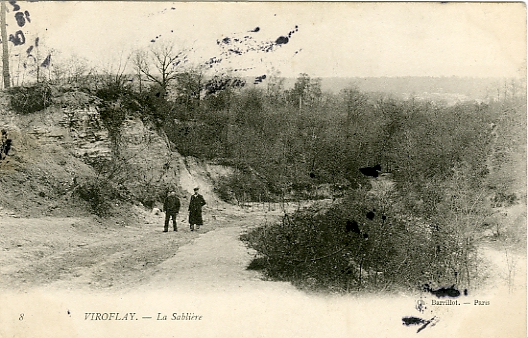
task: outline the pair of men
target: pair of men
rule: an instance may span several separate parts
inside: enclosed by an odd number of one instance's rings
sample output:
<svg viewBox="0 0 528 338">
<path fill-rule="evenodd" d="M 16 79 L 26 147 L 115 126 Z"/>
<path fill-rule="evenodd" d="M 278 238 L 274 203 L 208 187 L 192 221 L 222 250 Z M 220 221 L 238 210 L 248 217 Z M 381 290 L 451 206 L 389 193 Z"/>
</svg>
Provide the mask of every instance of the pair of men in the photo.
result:
<svg viewBox="0 0 528 338">
<path fill-rule="evenodd" d="M 199 188 L 194 188 L 194 193 L 191 197 L 188 210 L 189 212 L 189 216 L 190 230 L 194 231 L 196 225 L 196 230 L 199 230 L 200 226 L 203 225 L 202 212 L 202 208 L 206 203 L 202 195 L 199 194 Z M 165 212 L 164 232 L 168 232 L 168 227 L 170 219 L 172 218 L 173 226 L 173 230 L 177 231 L 176 215 L 178 215 L 180 208 L 180 201 L 175 192 L 174 191 L 170 191 L 165 199 L 163 208 Z"/>
</svg>

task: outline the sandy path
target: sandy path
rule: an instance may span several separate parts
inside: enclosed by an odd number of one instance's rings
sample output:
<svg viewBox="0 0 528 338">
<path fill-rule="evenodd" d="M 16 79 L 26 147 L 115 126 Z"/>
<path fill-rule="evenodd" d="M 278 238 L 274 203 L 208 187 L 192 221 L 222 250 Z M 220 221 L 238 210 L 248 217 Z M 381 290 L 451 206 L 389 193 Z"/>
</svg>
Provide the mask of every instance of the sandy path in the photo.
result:
<svg viewBox="0 0 528 338">
<path fill-rule="evenodd" d="M 242 210 L 237 208 L 232 208 L 226 212 L 227 215 L 214 215 L 214 221 L 224 225 L 206 233 L 198 232 L 198 236 L 191 242 L 180 247 L 173 257 L 156 266 L 152 273 L 152 277 L 142 285 L 135 286 L 129 290 L 170 290 L 174 292 L 186 292 L 190 290 L 197 290 L 201 293 L 235 292 L 252 292 L 256 290 L 279 290 L 283 292 L 298 292 L 290 283 L 265 281 L 260 272 L 246 269 L 255 254 L 254 250 L 246 247 L 240 239 L 240 235 L 248 229 L 266 221 L 275 220 L 281 214 L 279 209 L 270 212 L 259 208 Z M 203 230 L 210 226 L 206 224 Z"/>
<path fill-rule="evenodd" d="M 215 230 L 201 235 L 191 243 L 180 247 L 175 256 L 158 265 L 153 278 L 149 282 L 146 288 L 156 288 L 187 289 L 197 284 L 201 289 L 208 288 L 212 290 L 221 290 L 241 287 L 249 282 L 251 284 L 261 280 L 259 272 L 245 270 L 251 259 L 249 251 L 238 238 L 241 231 L 240 227 L 230 227 Z"/>
</svg>

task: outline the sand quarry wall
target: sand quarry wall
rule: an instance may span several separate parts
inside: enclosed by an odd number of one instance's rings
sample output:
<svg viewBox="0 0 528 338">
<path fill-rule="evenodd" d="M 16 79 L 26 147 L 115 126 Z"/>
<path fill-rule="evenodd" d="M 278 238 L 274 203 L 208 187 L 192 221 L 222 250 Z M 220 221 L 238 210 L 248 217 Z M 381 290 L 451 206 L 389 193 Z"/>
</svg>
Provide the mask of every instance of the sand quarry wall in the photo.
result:
<svg viewBox="0 0 528 338">
<path fill-rule="evenodd" d="M 72 199 L 71 192 L 79 181 L 97 177 L 101 172 L 93 168 L 99 164 L 107 162 L 116 155 L 112 148 L 108 133 L 91 98 L 86 93 L 68 93 L 54 99 L 55 105 L 42 111 L 27 115 L 19 115 L 8 110 L 5 98 L 0 103 L 0 129 L 6 129 L 9 137 L 14 141 L 8 157 L 0 163 L 0 213 L 25 216 L 66 214 L 72 205 L 79 202 Z M 134 195 L 143 193 L 162 194 L 165 187 L 174 187 L 183 199 L 184 204 L 195 187 L 200 187 L 201 192 L 209 203 L 219 205 L 220 201 L 214 192 L 214 182 L 221 177 L 233 173 L 231 168 L 211 163 L 191 157 L 183 157 L 177 151 L 177 145 L 172 144 L 170 150 L 163 138 L 136 118 L 129 118 L 124 122 L 120 139 L 119 154 L 121 166 L 117 166 L 112 175 L 112 179 L 129 189 Z M 156 207 L 161 203 L 158 198 Z"/>
</svg>

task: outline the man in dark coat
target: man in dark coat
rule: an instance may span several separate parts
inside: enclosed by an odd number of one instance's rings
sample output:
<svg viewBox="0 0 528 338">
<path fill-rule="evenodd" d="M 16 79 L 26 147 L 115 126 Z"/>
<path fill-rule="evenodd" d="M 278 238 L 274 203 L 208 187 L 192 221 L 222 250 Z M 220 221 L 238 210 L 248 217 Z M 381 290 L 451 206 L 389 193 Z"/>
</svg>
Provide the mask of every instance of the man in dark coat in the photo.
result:
<svg viewBox="0 0 528 338">
<path fill-rule="evenodd" d="M 194 188 L 194 193 L 191 197 L 189 205 L 189 215 L 190 231 L 194 231 L 196 224 L 196 230 L 199 230 L 200 226 L 203 225 L 202 212 L 202 208 L 206 203 L 202 195 L 198 194 L 199 188 Z"/>
<path fill-rule="evenodd" d="M 164 205 L 163 208 L 165 212 L 164 232 L 168 232 L 168 226 L 170 218 L 172 217 L 173 225 L 173 230 L 177 232 L 177 227 L 176 218 L 179 212 L 180 208 L 180 201 L 175 192 L 171 190 L 168 194 L 164 201 Z"/>
</svg>

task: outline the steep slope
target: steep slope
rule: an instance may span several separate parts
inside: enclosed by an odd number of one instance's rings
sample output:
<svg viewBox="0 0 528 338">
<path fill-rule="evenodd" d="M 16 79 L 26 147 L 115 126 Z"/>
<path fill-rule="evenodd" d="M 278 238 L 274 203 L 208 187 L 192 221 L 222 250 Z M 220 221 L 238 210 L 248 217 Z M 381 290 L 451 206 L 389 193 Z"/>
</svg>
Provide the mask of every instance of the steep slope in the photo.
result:
<svg viewBox="0 0 528 338">
<path fill-rule="evenodd" d="M 44 113 L 29 117 L 22 117 L 4 112 L 0 117 L 0 126 L 7 131 L 8 135 L 13 141 L 13 145 L 9 154 L 5 160 L 0 163 L 0 207 L 9 213 L 21 216 L 62 215 L 69 215 L 74 214 L 85 209 L 82 201 L 75 201 L 72 194 L 75 187 L 75 180 L 95 176 L 94 170 L 82 160 L 72 155 L 67 145 L 68 135 L 61 130 L 63 128 L 54 126 L 51 119 L 45 119 Z"/>
</svg>

